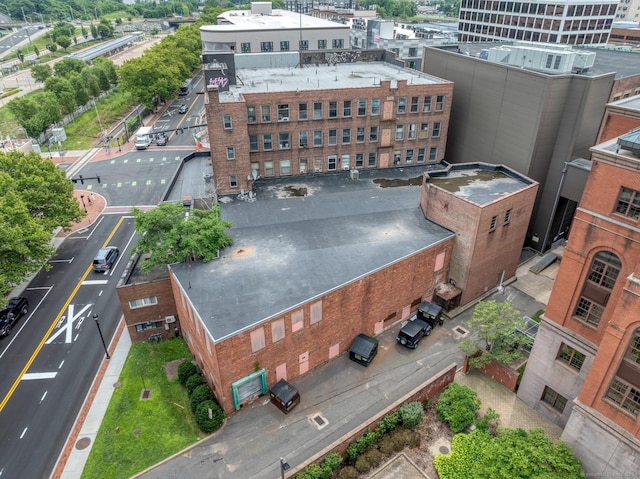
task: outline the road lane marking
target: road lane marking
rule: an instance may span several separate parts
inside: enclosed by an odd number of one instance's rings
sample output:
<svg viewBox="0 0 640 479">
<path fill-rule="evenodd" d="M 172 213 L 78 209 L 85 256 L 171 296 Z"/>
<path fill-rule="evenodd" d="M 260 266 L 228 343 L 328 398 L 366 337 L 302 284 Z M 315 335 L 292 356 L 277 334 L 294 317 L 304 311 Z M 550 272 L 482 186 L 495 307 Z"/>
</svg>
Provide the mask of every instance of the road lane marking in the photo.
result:
<svg viewBox="0 0 640 479">
<path fill-rule="evenodd" d="M 82 283 L 84 285 L 100 285 L 107 284 L 108 282 L 108 280 L 87 280 Z"/>
<path fill-rule="evenodd" d="M 45 373 L 27 373 L 23 376 L 22 380 L 31 380 L 48 379 L 52 379 L 56 377 L 57 376 L 57 372 L 49 372 Z"/>
<path fill-rule="evenodd" d="M 25 427 L 25 428 L 20 436 L 20 440 L 21 438 L 22 440 L 25 435 L 28 429 L 28 427 Z"/>
<path fill-rule="evenodd" d="M 45 344 L 50 344 L 59 336 L 64 332 L 66 332 L 65 339 L 65 343 L 72 343 L 72 332 L 75 321 L 81 317 L 84 312 L 92 306 L 92 304 L 85 305 L 76 315 L 75 313 L 75 308 L 73 304 L 69 304 L 68 308 L 69 312 L 67 318 L 66 325 L 62 327 L 56 332 L 52 334 Z"/>
<path fill-rule="evenodd" d="M 12 385 L 0 404 L 0 412 L 2 411 L 20 383 L 22 378 L 33 363 L 44 345 L 47 339 L 54 329 L 80 288 L 82 283 L 93 269 L 90 264 L 83 275 L 74 288 L 63 306 L 52 322 L 47 331 L 44 335 L 27 362 Z M 117 231 L 124 221 L 125 217 L 121 217 L 111 232 L 103 243 L 103 247 L 107 246 Z"/>
<path fill-rule="evenodd" d="M 164 184 L 163 185 L 166 183 L 166 179 L 161 179 L 160 184 Z"/>
<path fill-rule="evenodd" d="M 40 402 L 41 404 L 44 400 L 48 392 L 49 391 L 45 391 L 42 397 L 41 398 Z"/>
<path fill-rule="evenodd" d="M 136 182 L 135 180 L 131 182 L 131 186 L 136 186 L 137 184 L 137 180 Z"/>
</svg>

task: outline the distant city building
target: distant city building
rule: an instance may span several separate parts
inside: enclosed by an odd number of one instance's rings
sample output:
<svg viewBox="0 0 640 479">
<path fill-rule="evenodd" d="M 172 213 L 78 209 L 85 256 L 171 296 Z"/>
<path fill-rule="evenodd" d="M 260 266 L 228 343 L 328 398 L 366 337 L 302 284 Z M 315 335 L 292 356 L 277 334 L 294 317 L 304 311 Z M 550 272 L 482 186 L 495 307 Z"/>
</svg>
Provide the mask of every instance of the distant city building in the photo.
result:
<svg viewBox="0 0 640 479">
<path fill-rule="evenodd" d="M 251 2 L 251 10 L 236 10 L 226 11 L 218 17 L 218 24 L 202 26 L 200 30 L 205 53 L 224 50 L 240 53 L 254 53 L 326 50 L 332 51 L 349 49 L 349 26 L 284 10 L 272 10 L 271 2 Z"/>
<path fill-rule="evenodd" d="M 640 326 L 639 320 L 640 304 L 640 95 L 608 105 L 606 130 L 611 133 L 635 124 L 637 128 L 591 148 L 593 164 L 573 224 L 549 301 L 541 322 L 517 396 L 564 429 L 562 439 L 569 444 L 583 464 L 588 475 L 624 476 L 640 466 Z"/>
<path fill-rule="evenodd" d="M 640 24 L 637 22 L 614 22 L 610 36 L 610 43 L 627 45 L 630 52 L 634 46 L 636 49 L 640 43 Z"/>
<path fill-rule="evenodd" d="M 582 0 L 551 1 L 537 3 L 520 0 L 507 2 L 498 0 L 461 0 L 458 27 L 460 42 L 471 42 L 505 40 L 519 40 L 576 45 L 605 45 L 608 41 L 610 30 L 615 17 L 618 0 L 600 0 L 589 2 Z"/>
<path fill-rule="evenodd" d="M 640 21 L 640 0 L 620 0 L 616 13 L 616 21 L 633 21 L 637 22 Z"/>
</svg>

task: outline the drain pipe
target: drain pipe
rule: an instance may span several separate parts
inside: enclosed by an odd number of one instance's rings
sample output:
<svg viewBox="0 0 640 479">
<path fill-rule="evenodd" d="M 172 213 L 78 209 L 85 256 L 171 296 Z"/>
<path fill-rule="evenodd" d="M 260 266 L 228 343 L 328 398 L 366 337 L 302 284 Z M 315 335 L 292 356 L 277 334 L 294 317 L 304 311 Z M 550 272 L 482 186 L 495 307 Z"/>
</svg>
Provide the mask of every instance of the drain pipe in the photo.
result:
<svg viewBox="0 0 640 479">
<path fill-rule="evenodd" d="M 542 250 L 543 254 L 546 250 L 546 244 L 548 239 L 550 235 L 550 232 L 557 209 L 559 201 L 560 193 L 563 186 L 568 168 L 568 162 L 564 162 L 564 164 L 560 180 L 554 200 L 554 202 L 548 225 L 545 234 L 543 241 Z"/>
</svg>

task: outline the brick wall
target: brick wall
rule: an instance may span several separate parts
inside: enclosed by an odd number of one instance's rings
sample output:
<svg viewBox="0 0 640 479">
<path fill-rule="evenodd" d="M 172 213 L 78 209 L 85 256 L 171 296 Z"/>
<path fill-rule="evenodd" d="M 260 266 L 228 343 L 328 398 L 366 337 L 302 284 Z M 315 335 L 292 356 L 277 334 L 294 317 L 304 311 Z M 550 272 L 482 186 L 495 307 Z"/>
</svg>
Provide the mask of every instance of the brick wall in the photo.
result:
<svg viewBox="0 0 640 479">
<path fill-rule="evenodd" d="M 181 320 L 183 333 L 198 363 L 216 392 L 216 396 L 227 413 L 233 412 L 233 403 L 230 384 L 247 376 L 258 367 L 266 368 L 268 385 L 276 383 L 276 367 L 286 364 L 286 376 L 288 380 L 294 380 L 301 375 L 301 356 L 307 355 L 309 371 L 329 361 L 329 348 L 337 345 L 339 354 L 346 353 L 354 337 L 361 333 L 374 335 L 377 327 L 388 327 L 402 319 L 402 310 L 431 296 L 435 285 L 447 279 L 447 266 L 453 244 L 453 238 L 416 254 L 411 257 L 329 293 L 319 299 L 322 303 L 322 320 L 311 325 L 310 309 L 318 300 L 303 305 L 304 328 L 292 333 L 292 315 L 297 309 L 228 338 L 215 344 L 193 311 L 186 295 L 181 294 L 178 284 L 174 285 L 177 307 Z M 266 347 L 252 353 L 251 333 L 260 329 L 264 331 Z M 280 320 L 284 320 L 285 337 L 274 343 L 272 325 Z M 446 253 L 445 267 L 438 272 L 434 272 L 436 257 L 442 252 Z"/>
<path fill-rule="evenodd" d="M 376 153 L 378 158 L 376 169 L 393 166 L 393 153 L 397 150 L 402 151 L 400 165 L 407 164 L 407 149 L 414 150 L 412 164 L 418 164 L 418 149 L 425 148 L 424 163 L 428 163 L 430 148 L 437 147 L 436 161 L 441 161 L 445 156 L 449 120 L 453 89 L 453 83 L 431 84 L 409 84 L 405 81 L 397 81 L 397 88 L 392 88 L 389 80 L 366 88 L 349 89 L 339 88 L 339 82 L 323 90 L 252 93 L 245 93 L 236 101 L 225 99 L 221 102 L 217 91 L 213 89 L 207 92 L 206 108 L 209 136 L 211 141 L 212 163 L 218 194 L 238 194 L 241 188 L 248 188 L 247 178 L 253 163 L 261 177 L 274 176 L 301 175 L 300 159 L 306 160 L 306 172 L 314 172 L 314 158 L 321 159 L 321 172 L 329 171 L 328 156 L 337 155 L 335 171 L 342 171 L 342 155 L 349 155 L 349 169 L 356 169 L 356 155 L 361 152 L 364 156 L 364 165 L 357 168 L 368 168 L 368 153 Z M 289 121 L 278 121 L 277 104 L 289 104 Z M 323 101 L 323 120 L 313 120 L 313 103 Z M 271 121 L 262 124 L 260 110 L 261 105 L 271 105 Z M 278 134 L 290 133 L 290 148 L 279 150 Z M 257 123 L 247 125 L 247 106 L 256 106 Z M 258 135 L 259 151 L 249 153 L 248 135 Z M 323 130 L 323 147 L 313 147 L 313 130 Z M 299 103 L 307 103 L 309 120 L 298 120 L 298 107 Z M 357 116 L 357 103 L 358 99 L 367 99 L 367 115 Z M 263 151 L 263 134 L 272 134 L 273 147 L 272 151 Z M 222 124 L 222 115 L 232 115 L 234 129 L 225 131 Z M 381 100 L 381 114 L 371 116 L 370 111 L 373 98 Z M 329 101 L 337 101 L 338 113 L 337 118 L 328 118 Z M 398 97 L 407 97 L 406 114 L 397 113 Z M 352 114 L 349 118 L 343 117 L 343 100 L 351 100 Z M 308 148 L 299 147 L 299 131 L 306 131 L 308 135 Z M 444 111 L 435 111 L 436 95 L 445 95 Z M 369 142 L 370 126 L 379 126 L 378 141 Z M 226 159 L 226 146 L 234 146 L 237 160 L 230 161 Z M 432 96 L 431 112 L 422 112 L 424 96 Z M 337 146 L 328 145 L 329 130 L 337 129 Z M 411 97 L 420 97 L 419 112 L 410 112 Z M 291 160 L 291 173 L 281 172 L 280 160 Z M 440 137 L 431 137 L 433 122 L 441 122 Z M 404 125 L 404 140 L 395 140 L 396 125 Z M 365 142 L 357 142 L 357 127 L 365 127 Z M 345 128 L 350 128 L 351 138 L 348 144 L 342 142 L 342 133 Z M 429 133 L 427 138 L 421 138 L 421 123 L 429 123 Z M 416 126 L 416 139 L 408 139 L 408 129 L 411 124 Z M 228 180 L 230 175 L 236 175 L 240 184 L 236 187 L 231 187 Z M 273 161 L 273 173 L 266 172 L 265 165 L 267 161 Z M 386 107 L 391 113 L 385 117 L 384 112 Z"/>
<path fill-rule="evenodd" d="M 167 275 L 165 279 L 133 284 L 125 284 L 116 289 L 131 341 L 134 343 L 148 340 L 149 336 L 153 334 L 161 334 L 164 339 L 175 337 L 176 332 L 175 328 L 180 328 L 177 311 L 173 296 L 171 282 Z M 154 305 L 131 308 L 129 302 L 130 301 L 152 297 L 156 297 L 158 302 Z M 142 331 L 136 331 L 136 325 L 142 325 L 148 322 L 156 322 L 162 321 L 161 327 L 147 327 Z M 176 322 L 167 324 L 164 319 L 168 316 L 176 316 Z"/>
</svg>

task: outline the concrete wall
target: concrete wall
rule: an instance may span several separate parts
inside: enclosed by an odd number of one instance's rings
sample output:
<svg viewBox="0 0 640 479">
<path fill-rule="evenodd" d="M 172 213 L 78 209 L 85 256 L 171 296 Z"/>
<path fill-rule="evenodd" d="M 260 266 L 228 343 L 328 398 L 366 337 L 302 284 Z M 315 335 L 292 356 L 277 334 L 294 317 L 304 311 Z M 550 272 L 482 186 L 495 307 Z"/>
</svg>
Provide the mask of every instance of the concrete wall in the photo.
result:
<svg viewBox="0 0 640 479">
<path fill-rule="evenodd" d="M 640 441 L 600 414 L 576 400 L 572 414 L 564 429 L 561 439 L 570 445 L 576 456 L 581 461 L 588 476 L 617 477 L 633 476 L 640 468 Z"/>
<path fill-rule="evenodd" d="M 561 427 L 565 425 L 569 419 L 573 405 L 572 400 L 578 395 L 593 361 L 596 350 L 595 346 L 587 342 L 571 331 L 543 318 L 540 324 L 533 347 L 528 360 L 525 372 L 517 393 L 519 398 L 553 422 Z M 557 359 L 562 343 L 580 351 L 586 355 L 585 361 L 579 371 L 564 362 Z M 562 414 L 541 401 L 546 385 L 569 400 Z"/>
<path fill-rule="evenodd" d="M 270 386 L 277 381 L 276 368 L 280 367 L 288 381 L 293 380 L 348 350 L 354 337 L 361 333 L 374 335 L 404 318 L 411 309 L 415 309 L 423 299 L 430 298 L 436 284 L 447 279 L 449 261 L 454 239 L 450 238 L 391 266 L 351 283 L 320 298 L 220 342 L 214 344 L 183 291 L 174 281 L 174 290 L 184 336 L 197 361 L 214 390 L 220 403 L 227 413 L 234 411 L 230 384 L 247 376 L 259 367 L 267 369 L 267 381 Z M 265 339 L 265 347 L 252 353 L 251 333 L 262 329 Z M 319 301 L 322 305 L 322 319 L 314 324 L 310 323 L 310 308 Z M 292 314 L 300 310 L 303 314 L 303 328 L 292 332 Z M 274 325 L 282 321 L 285 329 L 284 338 L 274 341 Z M 446 258 L 443 269 L 435 271 L 436 259 L 442 253 Z"/>
</svg>

